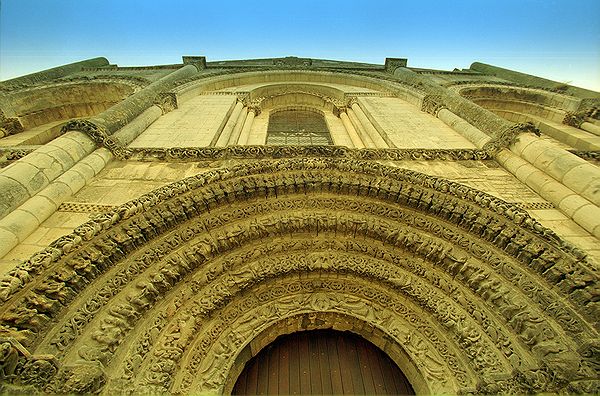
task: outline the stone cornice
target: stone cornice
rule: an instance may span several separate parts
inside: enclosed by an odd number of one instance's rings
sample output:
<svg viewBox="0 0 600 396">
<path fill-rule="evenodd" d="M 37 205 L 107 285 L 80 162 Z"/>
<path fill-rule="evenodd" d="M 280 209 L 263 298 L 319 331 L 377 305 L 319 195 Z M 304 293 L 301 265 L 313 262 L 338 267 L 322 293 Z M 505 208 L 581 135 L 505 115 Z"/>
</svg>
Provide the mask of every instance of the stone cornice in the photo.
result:
<svg viewBox="0 0 600 396">
<path fill-rule="evenodd" d="M 9 94 L 16 92 L 24 92 L 29 90 L 59 86 L 71 84 L 96 83 L 105 83 L 124 84 L 133 87 L 135 91 L 139 90 L 151 83 L 151 81 L 145 78 L 137 76 L 103 74 L 101 75 L 67 77 L 65 77 L 51 81 L 42 81 L 31 84 L 6 87 L 0 88 L 0 92 L 3 92 Z"/>
<path fill-rule="evenodd" d="M 536 86 L 522 84 L 514 82 L 498 81 L 494 81 L 487 79 L 482 79 L 483 80 L 458 80 L 449 82 L 443 86 L 450 88 L 458 88 L 457 86 L 469 85 L 490 87 L 497 86 L 528 89 L 549 92 L 554 94 L 563 95 L 563 96 L 573 98 L 573 96 L 566 93 L 562 90 L 558 89 L 553 89 Z M 484 78 L 487 76 L 481 75 Z"/>
</svg>

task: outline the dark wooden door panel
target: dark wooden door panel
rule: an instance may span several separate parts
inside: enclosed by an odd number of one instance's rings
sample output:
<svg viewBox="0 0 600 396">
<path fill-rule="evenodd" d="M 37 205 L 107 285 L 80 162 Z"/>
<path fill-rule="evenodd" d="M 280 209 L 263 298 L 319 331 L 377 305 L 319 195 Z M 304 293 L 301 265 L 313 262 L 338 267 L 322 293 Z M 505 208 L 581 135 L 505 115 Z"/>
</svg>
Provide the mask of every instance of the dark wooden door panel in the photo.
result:
<svg viewBox="0 0 600 396">
<path fill-rule="evenodd" d="M 232 393 L 236 395 L 270 394 L 302 395 L 315 394 L 414 394 L 414 390 L 404 375 L 391 359 L 375 346 L 362 338 L 351 333 L 328 330 L 300 332 L 280 337 L 249 361 L 237 381 Z"/>
</svg>

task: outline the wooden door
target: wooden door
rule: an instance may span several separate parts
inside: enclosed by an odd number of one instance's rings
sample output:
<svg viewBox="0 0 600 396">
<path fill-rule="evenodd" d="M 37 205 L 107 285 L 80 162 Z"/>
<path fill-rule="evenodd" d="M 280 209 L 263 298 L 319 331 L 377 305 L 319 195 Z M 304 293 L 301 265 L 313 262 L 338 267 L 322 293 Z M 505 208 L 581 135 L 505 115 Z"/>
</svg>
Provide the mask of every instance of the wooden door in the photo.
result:
<svg viewBox="0 0 600 396">
<path fill-rule="evenodd" d="M 414 390 L 404 375 L 393 361 L 378 348 L 361 337 L 351 333 L 328 330 L 320 330 L 293 333 L 278 338 L 247 363 L 235 384 L 232 395 L 253 395 L 266 394 L 270 395 L 349 394 L 414 394 Z"/>
</svg>

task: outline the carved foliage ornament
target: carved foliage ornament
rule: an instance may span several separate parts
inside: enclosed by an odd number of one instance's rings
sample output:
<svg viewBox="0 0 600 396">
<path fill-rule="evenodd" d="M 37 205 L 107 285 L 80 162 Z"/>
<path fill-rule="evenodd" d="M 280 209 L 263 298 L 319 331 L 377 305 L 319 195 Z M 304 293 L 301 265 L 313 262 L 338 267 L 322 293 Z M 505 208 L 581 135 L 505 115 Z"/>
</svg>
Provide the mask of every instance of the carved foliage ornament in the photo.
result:
<svg viewBox="0 0 600 396">
<path fill-rule="evenodd" d="M 286 191 L 301 193 L 332 192 L 380 199 L 420 210 L 459 225 L 463 230 L 474 229 L 478 219 L 485 220 L 484 214 L 490 216 L 477 234 L 494 241 L 496 247 L 516 256 L 529 252 L 528 258 L 523 258 L 532 268 L 536 268 L 535 259 L 547 274 L 563 287 L 562 279 L 573 279 L 577 294 L 588 289 L 580 288 L 577 270 L 568 266 L 576 260 L 551 246 L 560 246 L 560 241 L 537 224 L 520 209 L 485 194 L 457 184 L 418 173 L 361 161 L 322 159 L 267 161 L 212 171 L 172 184 L 115 209 L 80 227 L 71 235 L 56 241 L 53 246 L 14 271 L 4 280 L 0 290 L 4 300 L 23 289 L 34 275 L 68 253 L 61 271 L 46 273 L 45 280 L 35 284 L 13 302 L 24 302 L 10 317 L 3 315 L 4 323 L 21 328 L 26 341 L 36 339 L 26 335 L 42 328 L 62 305 L 67 305 L 86 284 L 134 252 L 148 241 L 210 210 L 212 214 L 195 225 L 206 228 L 208 219 L 217 219 L 215 211 L 218 207 L 257 196 L 274 197 Z M 255 230 L 231 229 L 224 234 L 217 233 L 197 248 L 197 264 L 212 259 L 214 254 L 232 249 L 253 233 L 260 239 L 270 236 L 271 229 L 286 232 L 283 217 L 256 224 Z M 175 276 L 163 272 L 161 277 L 142 279 L 135 286 L 138 291 L 121 310 L 119 315 L 135 317 L 148 308 L 184 274 L 193 271 L 189 264 L 178 262 L 184 271 Z M 195 236 L 204 234 L 202 229 L 191 233 L 175 234 L 154 246 L 153 253 L 135 264 L 131 261 L 125 268 L 135 274 L 162 260 L 169 251 Z M 328 219 L 313 216 L 304 220 L 311 231 L 338 229 L 337 218 L 329 227 Z M 356 216 L 353 233 L 368 236 L 381 234 L 382 226 L 373 227 Z M 95 342 L 112 344 L 110 329 L 122 326 L 118 322 L 92 335 Z M 102 383 L 102 377 L 92 370 L 77 369 L 89 374 L 90 384 Z M 487 223 L 497 217 L 505 220 L 496 224 L 495 230 Z M 106 305 L 100 302 L 96 308 L 89 307 L 86 312 L 94 312 Z M 475 255 L 489 249 L 473 247 Z M 455 240 L 459 247 L 469 241 L 467 237 L 463 241 Z M 584 285 L 594 284 L 594 277 L 584 281 Z M 95 351 L 84 352 L 94 360 Z M 542 259 L 543 254 L 550 254 L 549 260 Z M 520 235 L 518 223 L 526 233 Z M 479 207 L 479 213 L 467 213 Z M 541 294 L 533 287 L 533 295 Z M 99 291 L 97 296 L 102 298 L 104 292 Z M 530 319 L 518 319 L 524 324 Z M 585 306 L 585 295 L 580 303 Z M 127 306 L 139 307 L 132 311 Z M 378 236 L 384 242 L 388 237 Z M 500 259 L 498 265 L 507 261 Z"/>
<path fill-rule="evenodd" d="M 426 95 L 422 101 L 421 110 L 430 114 L 437 116 L 440 110 L 441 110 L 447 107 L 443 102 L 442 96 L 438 95 Z"/>
<path fill-rule="evenodd" d="M 542 134 L 536 126 L 530 122 L 525 123 L 519 123 L 506 129 L 494 137 L 484 145 L 483 149 L 492 155 L 495 154 L 501 150 L 509 147 L 517 141 L 520 134 L 525 133 L 532 133 L 539 137 Z"/>
<path fill-rule="evenodd" d="M 178 108 L 177 98 L 176 94 L 172 93 L 160 93 L 157 97 L 154 104 L 161 108 L 163 115 Z"/>
<path fill-rule="evenodd" d="M 363 160 L 446 160 L 450 161 L 463 160 L 493 160 L 492 156 L 486 150 L 470 149 L 373 149 L 366 148 L 362 149 L 350 148 L 343 146 L 278 146 L 270 145 L 268 146 L 243 146 L 209 147 L 157 148 L 138 148 L 126 149 L 128 158 L 140 161 L 150 161 L 154 160 L 167 161 L 189 161 L 235 159 L 266 159 L 320 157 Z"/>
<path fill-rule="evenodd" d="M 526 211 L 490 195 L 460 184 L 409 170 L 390 167 L 376 163 L 347 159 L 330 159 L 326 158 L 312 159 L 295 159 L 257 162 L 239 165 L 230 169 L 222 169 L 214 170 L 176 182 L 144 195 L 76 228 L 72 234 L 60 238 L 54 242 L 45 250 L 35 255 L 22 266 L 25 275 L 29 272 L 37 273 L 63 255 L 76 248 L 85 240 L 89 240 L 100 233 L 133 216 L 157 205 L 164 201 L 218 181 L 225 181 L 231 178 L 284 171 L 301 170 L 337 169 L 342 172 L 372 175 L 383 178 L 379 186 L 375 188 L 370 187 L 366 190 L 378 191 L 393 181 L 431 188 L 444 194 L 466 200 L 488 209 L 533 232 L 549 243 L 577 256 L 581 256 L 581 252 L 564 242 L 552 231 L 542 226 L 528 215 Z M 295 185 L 299 181 L 293 178 L 289 181 Z"/>
<path fill-rule="evenodd" d="M 108 134 L 106 129 L 102 126 L 95 123 L 89 120 L 83 119 L 74 119 L 62 126 L 61 133 L 65 133 L 71 131 L 78 131 L 87 134 L 98 146 L 108 148 L 117 158 L 122 160 L 128 157 L 127 149 L 116 139 Z"/>
<path fill-rule="evenodd" d="M 5 113 L 0 109 L 0 138 L 3 137 L 21 132 L 24 130 L 23 126 L 20 121 L 17 117 L 6 117 Z"/>
<path fill-rule="evenodd" d="M 585 121 L 585 117 L 587 116 L 587 112 L 567 112 L 565 115 L 563 120 L 563 124 L 564 124 L 575 127 L 576 128 L 580 128 L 581 126 Z"/>
</svg>

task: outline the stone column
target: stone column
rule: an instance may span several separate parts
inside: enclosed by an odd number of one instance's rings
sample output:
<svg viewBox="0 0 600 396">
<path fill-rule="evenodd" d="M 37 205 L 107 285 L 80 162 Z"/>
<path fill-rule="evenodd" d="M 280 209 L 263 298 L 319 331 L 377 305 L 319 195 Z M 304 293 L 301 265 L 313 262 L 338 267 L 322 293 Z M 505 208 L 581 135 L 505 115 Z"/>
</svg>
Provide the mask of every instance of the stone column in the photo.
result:
<svg viewBox="0 0 600 396">
<path fill-rule="evenodd" d="M 389 148 L 389 146 L 378 131 L 372 124 L 357 101 L 351 101 L 351 107 L 354 112 L 362 125 L 364 129 L 371 139 L 374 144 L 376 148 Z"/>
<path fill-rule="evenodd" d="M 352 142 L 355 148 L 365 148 L 365 145 L 355 129 L 352 124 L 346 112 L 348 111 L 347 108 L 339 109 L 339 116 Z"/>
<path fill-rule="evenodd" d="M 586 121 L 585 121 L 581 124 L 580 128 L 595 135 L 600 136 L 600 126 L 594 124 Z"/>
<path fill-rule="evenodd" d="M 542 197 L 550 202 L 584 229 L 597 238 L 600 238 L 600 208 L 561 183 L 548 175 L 517 155 L 507 149 L 503 149 L 494 156 L 498 162 L 518 179 L 538 193 Z"/>
<path fill-rule="evenodd" d="M 0 258 L 24 240 L 58 209 L 60 205 L 78 192 L 112 160 L 113 156 L 107 148 L 100 148 L 95 150 L 75 164 L 71 168 L 51 182 L 41 191 L 0 220 Z M 129 144 L 155 120 L 163 113 L 159 106 L 152 106 L 131 122 L 115 133 L 113 137 L 123 145 Z"/>
<path fill-rule="evenodd" d="M 545 142 L 530 133 L 521 133 L 519 137 L 519 141 L 509 148 L 504 148 L 495 154 L 495 159 L 508 171 L 524 184 L 531 188 L 542 197 L 553 204 L 557 208 L 591 234 L 600 239 L 600 208 L 591 200 L 585 198 L 564 183 L 564 178 L 568 173 L 563 172 L 563 178 L 559 179 L 544 170 L 531 164 L 525 157 L 532 159 L 535 152 L 540 158 L 540 163 L 544 162 L 543 158 L 548 159 L 551 163 L 569 160 L 572 154 L 560 149 L 570 156 L 561 159 L 561 154 L 554 151 L 555 147 L 543 148 L 540 144 Z M 437 116 L 448 125 L 477 146 L 481 148 L 492 139 L 488 136 L 458 116 L 447 109 L 443 108 L 437 111 Z M 579 168 L 575 166 L 572 170 L 581 172 L 590 171 L 590 167 Z M 589 177 L 588 181 L 591 185 L 595 179 L 591 176 L 579 175 L 579 177 Z M 532 144 L 530 151 L 523 155 L 523 151 Z M 542 154 L 548 150 L 550 150 L 545 158 Z"/>
<path fill-rule="evenodd" d="M 524 133 L 519 135 L 518 141 L 511 146 L 510 150 L 521 157 L 526 160 L 537 168 L 551 176 L 569 188 L 578 193 L 595 204 L 600 206 L 600 169 L 596 166 L 562 148 L 557 146 L 530 133 Z"/>
<path fill-rule="evenodd" d="M 242 128 L 238 143 L 237 144 L 241 145 L 245 145 L 247 142 L 249 137 L 253 122 L 254 118 L 259 112 L 258 107 L 248 107 L 248 111 Z"/>
<path fill-rule="evenodd" d="M 96 146 L 84 131 L 71 130 L 10 165 L 0 170 L 0 219 L 46 187 L 50 182 L 68 170 L 80 160 L 95 150 Z M 196 67 L 192 65 L 187 65 L 169 74 L 89 120 L 89 124 L 96 125 L 100 128 L 104 127 L 109 135 L 123 127 L 154 105 L 157 95 L 165 90 L 170 88 L 180 79 L 185 78 L 197 73 Z M 159 117 L 159 113 L 155 111 L 153 117 Z"/>
<path fill-rule="evenodd" d="M 365 131 L 361 123 L 355 113 L 351 107 L 346 107 L 346 111 L 348 118 L 351 122 L 360 138 L 363 143 L 364 147 L 369 148 L 377 148 L 370 137 Z"/>
<path fill-rule="evenodd" d="M 449 110 L 445 108 L 438 110 L 437 117 L 468 140 L 474 144 L 477 148 L 481 149 L 491 138 L 481 131 L 470 124 L 466 121 Z"/>
<path fill-rule="evenodd" d="M 218 138 L 215 144 L 216 147 L 224 147 L 228 145 L 229 140 L 236 125 L 239 117 L 242 112 L 244 106 L 243 106 L 242 102 L 238 100 L 226 124 Z"/>
<path fill-rule="evenodd" d="M 243 107 L 238 116 L 234 127 L 227 143 L 228 146 L 233 145 L 237 145 L 239 140 L 240 136 L 248 111 L 247 105 Z"/>
<path fill-rule="evenodd" d="M 178 69 L 149 85 L 98 115 L 90 118 L 90 121 L 105 128 L 110 134 L 121 128 L 140 114 L 149 107 L 153 105 L 158 95 L 164 92 L 167 92 L 176 85 L 177 81 L 190 77 L 198 73 L 197 67 L 191 63 Z"/>
</svg>

